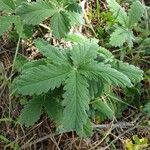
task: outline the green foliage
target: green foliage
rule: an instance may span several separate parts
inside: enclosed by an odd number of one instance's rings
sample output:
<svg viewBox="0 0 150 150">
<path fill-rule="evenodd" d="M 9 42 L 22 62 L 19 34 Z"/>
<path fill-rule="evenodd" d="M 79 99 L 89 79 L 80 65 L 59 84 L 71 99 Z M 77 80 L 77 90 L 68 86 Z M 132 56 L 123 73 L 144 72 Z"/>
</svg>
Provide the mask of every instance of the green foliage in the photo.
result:
<svg viewBox="0 0 150 150">
<path fill-rule="evenodd" d="M 59 123 L 62 127 L 61 131 L 76 131 L 80 136 L 84 137 L 87 135 L 89 136 L 92 132 L 92 125 L 89 120 L 90 115 L 91 107 L 89 107 L 91 101 L 93 106 L 100 112 L 105 116 L 106 116 L 111 120 L 114 115 L 113 109 L 105 102 L 101 101 L 94 104 L 92 100 L 102 95 L 103 91 L 105 91 L 105 87 L 116 86 L 127 87 L 131 87 L 135 82 L 139 82 L 142 78 L 142 71 L 138 68 L 119 61 L 119 66 L 111 53 L 107 50 L 103 48 L 98 46 L 96 39 L 85 39 L 79 42 L 73 44 L 71 48 L 63 49 L 49 45 L 45 40 L 39 39 L 35 41 L 35 44 L 38 49 L 46 58 L 28 63 L 24 65 L 21 75 L 18 77 L 14 83 L 18 94 L 36 96 L 31 100 L 30 100 L 23 110 L 21 116 L 21 122 L 27 125 L 27 126 L 31 125 L 38 120 L 43 109 L 47 112 L 50 118 Z M 58 89 L 57 96 L 51 93 Z M 31 115 L 32 111 L 31 107 L 34 107 L 33 112 L 34 115 Z M 37 103 L 35 104 L 35 99 L 37 99 Z M 107 58 L 111 55 L 111 59 Z M 60 112 L 62 116 L 60 120 Z M 49 97 L 46 97 L 48 93 Z"/>
<path fill-rule="evenodd" d="M 47 112 L 49 118 L 50 118 L 56 122 L 58 125 L 61 122 L 62 118 L 62 114 L 63 110 L 61 105 L 60 104 L 58 99 L 57 101 L 57 97 L 58 97 L 55 92 L 48 93 L 47 94 L 34 97 L 28 102 L 22 110 L 21 114 L 19 119 L 20 123 L 25 124 L 27 126 L 35 125 L 33 124 L 38 121 L 43 111 Z M 55 98 L 51 96 L 55 95 Z M 34 105 L 34 109 L 33 107 Z"/>
<path fill-rule="evenodd" d="M 36 97 L 32 99 L 32 100 L 27 103 L 22 111 L 20 118 L 20 122 L 26 125 L 27 126 L 33 125 L 40 117 L 42 109 L 42 105 L 43 101 L 42 100 L 42 96 L 38 96 L 40 97 Z"/>
<path fill-rule="evenodd" d="M 38 25 L 48 18 L 51 18 L 50 21 L 51 22 L 50 26 L 53 32 L 54 36 L 60 39 L 66 36 L 70 30 L 72 26 L 78 25 L 84 23 L 83 19 L 83 15 L 81 6 L 75 1 L 61 1 L 57 0 L 51 1 L 48 0 L 44 1 L 42 0 L 34 2 L 29 2 L 25 0 L 10 0 L 6 1 L 4 0 L 0 0 L 0 10 L 7 14 L 5 14 L 5 16 L 0 18 L 1 29 L 0 34 L 1 35 L 9 29 L 12 24 L 15 24 L 15 27 L 19 36 L 23 38 L 25 38 L 26 28 L 29 26 L 34 25 Z M 18 19 L 13 20 L 14 17 Z"/>
<path fill-rule="evenodd" d="M 9 29 L 11 28 L 12 24 L 12 23 L 16 23 L 17 19 L 17 17 L 15 16 L 1 16 L 0 19 L 0 36 Z"/>
<path fill-rule="evenodd" d="M 144 111 L 147 115 L 148 116 L 150 117 L 150 102 L 149 102 L 145 105 L 144 110 Z"/>
<path fill-rule="evenodd" d="M 15 9 L 15 4 L 13 0 L 0 0 L 0 10 L 8 13 L 13 13 Z"/>
<path fill-rule="evenodd" d="M 128 43 L 129 47 L 132 47 L 133 45 L 134 36 L 132 30 L 128 30 L 121 27 L 117 27 L 114 32 L 109 36 L 111 36 L 110 39 L 110 44 L 116 47 L 118 46 L 121 47 L 126 41 Z"/>
<path fill-rule="evenodd" d="M 40 24 L 41 22 L 50 17 L 51 17 L 51 26 L 54 36 L 58 37 L 56 38 L 61 38 L 65 37 L 70 30 L 71 26 L 74 25 L 81 23 L 83 23 L 82 16 L 82 10 L 80 6 L 76 3 L 73 1 L 68 2 L 66 1 L 36 1 L 38 2 L 33 2 L 29 3 L 27 2 L 22 4 L 16 11 L 16 12 L 22 19 L 25 24 L 29 24 L 36 25 Z M 80 19 L 77 18 L 79 17 Z"/>
<path fill-rule="evenodd" d="M 128 13 L 129 19 L 129 26 L 133 26 L 134 24 L 138 23 L 138 22 L 141 18 L 143 14 L 144 10 L 144 6 L 138 1 L 137 1 L 133 2 L 133 4 L 131 6 L 131 8 Z"/>
<path fill-rule="evenodd" d="M 96 99 L 94 103 L 93 102 L 93 106 L 100 114 L 101 115 L 108 117 L 109 119 L 113 119 L 115 116 L 114 112 L 107 103 L 105 100 L 105 102 L 101 99 Z"/>
<path fill-rule="evenodd" d="M 124 8 L 119 5 L 116 1 L 117 0 L 107 0 L 107 2 L 111 12 L 113 13 L 114 17 L 116 20 L 117 21 L 123 26 L 126 27 L 128 21 L 128 17 L 126 12 L 125 12 Z"/>
<path fill-rule="evenodd" d="M 24 23 L 28 24 L 37 25 L 39 24 L 48 17 L 53 15 L 56 11 L 56 9 L 51 3 L 44 1 L 37 1 L 39 2 L 35 2 L 29 3 L 27 2 L 22 4 L 21 6 L 17 8 L 16 13 L 20 16 L 21 16 L 22 19 Z"/>
<path fill-rule="evenodd" d="M 117 0 L 107 0 L 107 2 L 109 6 L 110 10 L 113 14 L 119 26 L 114 27 L 116 28 L 114 32 L 111 35 L 110 39 L 110 43 L 111 45 L 116 47 L 119 46 L 119 47 L 123 46 L 124 43 L 127 43 L 130 48 L 133 47 L 133 43 L 134 39 L 133 31 L 132 31 L 134 26 L 138 23 L 143 15 L 145 7 L 137 0 L 132 3 L 127 16 L 127 12 L 124 9 L 124 8 L 119 5 L 116 1 Z"/>
</svg>

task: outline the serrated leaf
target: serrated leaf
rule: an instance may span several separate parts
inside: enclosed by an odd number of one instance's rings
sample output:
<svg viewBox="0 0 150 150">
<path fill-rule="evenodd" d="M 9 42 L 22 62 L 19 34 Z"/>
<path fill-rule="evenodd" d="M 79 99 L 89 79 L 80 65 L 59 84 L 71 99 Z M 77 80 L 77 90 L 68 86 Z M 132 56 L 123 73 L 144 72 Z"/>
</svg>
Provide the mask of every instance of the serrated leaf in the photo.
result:
<svg viewBox="0 0 150 150">
<path fill-rule="evenodd" d="M 114 16 L 119 23 L 124 26 L 127 26 L 128 21 L 128 17 L 126 12 L 125 12 L 124 8 L 121 7 L 116 1 L 117 0 L 107 0 L 107 2 L 111 12 L 112 12 Z"/>
<path fill-rule="evenodd" d="M 77 134 L 81 137 L 85 137 L 83 138 L 90 137 L 91 136 L 93 132 L 92 133 L 93 129 L 92 124 L 90 120 L 91 119 L 87 119 L 87 122 L 84 126 L 83 124 L 83 129 L 78 131 Z"/>
<path fill-rule="evenodd" d="M 96 60 L 98 60 L 100 63 L 101 60 L 106 63 L 106 62 L 111 61 L 112 61 L 114 57 L 112 53 L 106 49 L 102 47 L 99 47 L 98 52 L 98 56 Z"/>
<path fill-rule="evenodd" d="M 37 1 L 39 2 L 25 3 L 24 3 L 17 8 L 16 13 L 22 18 L 23 22 L 30 25 L 30 24 L 34 25 L 38 25 L 39 24 L 47 18 L 52 16 L 57 10 L 51 3 L 44 1 Z"/>
<path fill-rule="evenodd" d="M 27 69 L 31 69 L 31 68 L 40 66 L 41 65 L 46 65 L 46 59 L 42 58 L 44 59 L 34 60 L 30 61 L 32 62 L 28 62 L 22 66 L 22 74 L 24 71 L 25 73 Z"/>
<path fill-rule="evenodd" d="M 45 101 L 43 106 L 44 106 L 46 113 L 47 111 L 48 117 L 52 120 L 53 120 L 58 124 L 62 123 L 63 113 L 63 106 L 62 108 L 61 103 L 56 99 L 58 98 L 53 97 L 49 94 L 46 94 L 48 95 L 44 96 Z"/>
<path fill-rule="evenodd" d="M 52 90 L 57 87 L 58 88 L 66 78 L 71 69 L 70 66 L 66 65 L 59 65 L 59 66 L 48 64 L 50 65 L 41 65 L 37 67 L 34 67 L 25 71 L 24 72 L 22 76 L 20 78 L 17 83 L 18 88 L 18 92 L 22 94 L 23 95 L 31 95 L 35 94 L 39 95 L 42 93 L 47 93 L 50 89 Z"/>
<path fill-rule="evenodd" d="M 0 19 L 0 36 L 9 29 L 10 29 L 10 28 L 12 25 L 12 23 L 15 23 L 17 19 L 17 16 L 1 16 Z"/>
<path fill-rule="evenodd" d="M 0 0 L 0 11 L 3 11 L 7 13 L 13 13 L 15 9 L 15 5 L 13 0 Z"/>
<path fill-rule="evenodd" d="M 18 6 L 25 2 L 27 2 L 27 0 L 14 0 L 15 5 Z"/>
<path fill-rule="evenodd" d="M 70 21 L 71 26 L 80 25 L 84 24 L 84 22 L 83 15 L 78 13 L 69 11 L 68 13 L 67 11 L 68 17 Z"/>
<path fill-rule="evenodd" d="M 68 62 L 67 58 L 66 57 L 61 51 L 61 50 L 56 47 L 55 47 L 51 45 L 46 41 L 41 39 L 39 39 L 35 41 L 35 44 L 39 51 L 45 56 L 50 59 L 53 63 L 60 64 Z"/>
<path fill-rule="evenodd" d="M 100 96 L 103 90 L 104 90 L 104 86 L 102 82 L 99 80 L 100 81 L 90 80 L 89 83 L 89 88 L 90 98 L 93 99 Z"/>
<path fill-rule="evenodd" d="M 124 43 L 128 43 L 129 47 L 133 47 L 133 43 L 134 37 L 132 30 L 127 30 L 120 27 L 117 27 L 113 33 L 111 35 L 110 39 L 110 43 L 111 45 L 116 47 L 119 46 L 119 47 L 123 46 Z"/>
<path fill-rule="evenodd" d="M 15 62 L 15 69 L 19 72 L 21 72 L 22 69 L 24 64 L 25 64 L 29 61 L 26 60 L 28 59 L 20 55 L 18 55 Z"/>
<path fill-rule="evenodd" d="M 87 65 L 82 67 L 84 68 L 81 68 L 81 73 L 85 75 L 86 77 L 90 77 L 90 79 L 93 75 L 93 79 L 98 78 L 96 79 L 102 80 L 102 81 L 110 84 L 124 87 L 128 86 L 129 87 L 133 86 L 129 78 L 124 74 L 120 72 L 115 69 L 110 67 L 110 65 L 107 65 L 102 63 L 96 64 L 98 63 L 94 63 L 92 64 Z"/>
<path fill-rule="evenodd" d="M 81 76 L 80 74 L 75 71 L 72 71 L 69 76 L 67 80 L 66 79 L 66 84 L 64 88 L 65 92 L 64 96 L 63 94 L 64 99 L 63 104 L 65 107 L 64 111 L 63 126 L 65 130 L 69 131 L 76 130 L 74 131 L 82 130 L 84 125 L 86 124 L 88 116 L 86 111 L 89 109 L 89 98 L 88 85 L 86 79 Z"/>
<path fill-rule="evenodd" d="M 67 8 L 67 11 L 66 11 L 71 22 L 70 24 L 73 26 L 78 25 L 80 25 L 84 23 L 83 14 L 84 16 L 82 9 L 82 7 L 76 3 L 74 3 L 70 4 Z"/>
<path fill-rule="evenodd" d="M 51 21 L 51 26 L 54 36 L 55 36 L 60 39 L 63 37 L 66 37 L 67 33 L 69 32 L 70 28 L 71 27 L 69 18 L 67 14 L 68 13 L 63 12 L 65 11 L 61 11 L 56 13 L 52 16 Z"/>
<path fill-rule="evenodd" d="M 27 127 L 33 125 L 34 125 L 35 122 L 38 121 L 38 120 L 40 117 L 42 109 L 43 101 L 43 97 L 41 96 L 37 97 L 36 97 L 31 100 L 27 103 L 22 111 L 20 116 L 19 121 L 21 124 L 25 124 Z"/>
<path fill-rule="evenodd" d="M 129 26 L 131 26 L 135 24 L 135 23 L 139 23 L 138 22 L 141 18 L 144 12 L 144 6 L 139 2 L 141 1 L 134 1 L 136 2 L 132 2 L 134 3 L 132 4 L 130 9 L 128 13 L 129 19 Z"/>
<path fill-rule="evenodd" d="M 79 65 L 83 65 L 91 62 L 92 60 L 93 62 L 94 57 L 95 59 L 97 55 L 97 51 L 99 47 L 97 43 L 96 42 L 96 41 L 91 40 L 93 41 L 87 40 L 89 41 L 84 41 L 74 45 L 72 48 L 70 54 L 71 52 L 71 57 L 73 61 L 74 65 L 78 67 Z"/>
<path fill-rule="evenodd" d="M 100 99 L 98 99 L 92 104 L 94 108 L 104 115 L 108 117 L 109 119 L 113 119 L 113 118 L 115 115 L 114 111 L 110 108 L 108 104 Z"/>
<path fill-rule="evenodd" d="M 124 63 L 120 61 L 117 61 L 113 66 L 113 67 L 127 76 L 128 76 L 129 79 L 134 83 L 140 82 L 143 78 L 143 71 L 139 69 L 139 68 L 134 66 L 127 63 Z"/>
</svg>

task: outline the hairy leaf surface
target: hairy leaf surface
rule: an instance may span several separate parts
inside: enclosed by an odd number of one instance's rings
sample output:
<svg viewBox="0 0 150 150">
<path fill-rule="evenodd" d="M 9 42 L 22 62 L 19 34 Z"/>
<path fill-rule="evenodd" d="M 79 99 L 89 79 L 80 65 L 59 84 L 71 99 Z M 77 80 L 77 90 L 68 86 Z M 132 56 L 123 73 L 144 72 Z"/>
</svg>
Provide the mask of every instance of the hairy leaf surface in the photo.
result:
<svg viewBox="0 0 150 150">
<path fill-rule="evenodd" d="M 98 64 L 95 63 L 85 66 L 81 69 L 81 73 L 82 73 L 86 76 L 91 78 L 93 75 L 93 80 L 96 76 L 98 80 L 99 79 L 100 79 L 110 84 L 116 85 L 124 87 L 126 86 L 131 87 L 132 85 L 131 81 L 130 80 L 127 76 L 113 68 L 110 67 L 110 65 L 106 65 L 101 63 Z"/>
<path fill-rule="evenodd" d="M 70 29 L 70 27 L 71 27 L 69 18 L 66 12 L 62 11 L 56 13 L 52 16 L 51 21 L 51 27 L 53 31 L 53 33 L 56 37 L 61 38 L 66 36 Z"/>
<path fill-rule="evenodd" d="M 35 122 L 38 121 L 38 120 L 40 117 L 42 109 L 43 101 L 43 97 L 41 96 L 37 97 L 36 97 L 29 101 L 25 106 L 21 113 L 19 121 L 23 124 L 26 124 L 24 125 L 29 126 L 34 125 Z"/>
<path fill-rule="evenodd" d="M 134 36 L 132 30 L 122 29 L 124 28 L 119 27 L 115 29 L 115 30 L 111 35 L 110 39 L 110 43 L 111 45 L 116 47 L 119 46 L 119 47 L 123 46 L 123 45 L 125 42 L 128 43 L 129 47 L 132 47 L 133 45 Z"/>
<path fill-rule="evenodd" d="M 17 16 L 1 16 L 0 19 L 0 36 L 9 29 L 11 28 L 12 24 L 13 22 L 14 24 L 17 20 Z"/>
<path fill-rule="evenodd" d="M 137 1 L 133 2 L 133 4 L 131 6 L 131 8 L 128 13 L 129 17 L 129 26 L 131 26 L 135 24 L 135 23 L 139 23 L 138 22 L 141 18 L 144 12 L 144 6 L 139 2 L 141 1 Z"/>
<path fill-rule="evenodd" d="M 70 67 L 66 65 L 59 65 L 59 66 L 48 64 L 50 65 L 41 65 L 37 67 L 34 67 L 25 71 L 23 75 L 20 78 L 17 83 L 18 85 L 18 89 L 19 93 L 23 94 L 24 95 L 31 95 L 36 94 L 38 95 L 42 93 L 47 93 L 50 89 L 54 90 L 53 89 L 60 86 L 67 76 L 69 71 L 70 71 Z"/>
<path fill-rule="evenodd" d="M 17 10 L 17 14 L 22 18 L 24 23 L 28 24 L 37 25 L 41 23 L 43 21 L 48 17 L 52 16 L 57 10 L 53 5 L 48 2 L 44 1 L 39 1 L 37 2 L 27 3 L 23 3 Z"/>
<path fill-rule="evenodd" d="M 88 116 L 86 111 L 89 109 L 89 96 L 88 85 L 86 79 L 81 76 L 80 74 L 75 71 L 72 71 L 69 76 L 67 80 L 66 79 L 66 84 L 64 88 L 65 92 L 64 96 L 63 94 L 64 99 L 63 104 L 65 107 L 64 111 L 63 126 L 67 131 L 69 131 L 76 130 L 74 131 L 82 130 L 83 127 L 86 123 Z"/>
<path fill-rule="evenodd" d="M 110 9 L 110 10 L 113 14 L 116 19 L 121 25 L 126 26 L 128 22 L 128 18 L 127 14 L 123 8 L 115 1 L 117 0 L 107 0 L 108 5 Z"/>
<path fill-rule="evenodd" d="M 124 63 L 120 61 L 119 61 L 115 63 L 113 67 L 127 76 L 128 76 L 129 79 L 134 83 L 140 82 L 143 78 L 143 71 L 139 69 L 139 68 L 132 65 L 127 64 L 129 63 Z"/>
<path fill-rule="evenodd" d="M 83 65 L 88 63 L 94 60 L 94 57 L 95 59 L 97 55 L 97 51 L 99 47 L 97 43 L 94 41 L 89 41 L 91 40 L 79 43 L 78 44 L 73 46 L 73 49 L 72 47 L 70 54 L 71 52 L 71 57 L 75 66 Z"/>
<path fill-rule="evenodd" d="M 15 9 L 15 5 L 13 0 L 0 0 L 0 11 L 3 11 L 7 13 L 13 13 Z"/>
<path fill-rule="evenodd" d="M 41 39 L 39 39 L 35 41 L 35 44 L 39 51 L 45 56 L 50 59 L 53 63 L 60 64 L 68 62 L 67 58 L 66 57 L 58 48 L 51 45 L 46 41 Z"/>
<path fill-rule="evenodd" d="M 97 100 L 97 101 L 93 103 L 94 108 L 104 115 L 108 117 L 109 119 L 113 119 L 114 115 L 115 117 L 114 111 L 110 108 L 108 104 L 100 99 Z"/>
</svg>

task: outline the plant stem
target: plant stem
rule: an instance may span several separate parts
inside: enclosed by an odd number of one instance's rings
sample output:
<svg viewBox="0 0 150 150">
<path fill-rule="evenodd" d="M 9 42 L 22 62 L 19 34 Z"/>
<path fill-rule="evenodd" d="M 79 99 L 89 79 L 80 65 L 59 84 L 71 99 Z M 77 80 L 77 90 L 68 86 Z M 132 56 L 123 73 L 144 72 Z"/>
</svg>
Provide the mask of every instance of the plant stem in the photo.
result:
<svg viewBox="0 0 150 150">
<path fill-rule="evenodd" d="M 15 51 L 15 55 L 13 61 L 12 67 L 10 75 L 10 84 L 11 84 L 13 73 L 16 61 L 17 55 L 18 55 L 19 47 L 21 39 L 20 35 L 17 43 L 17 46 Z M 11 109 L 12 105 L 11 100 L 11 95 L 9 92 L 9 118 L 11 118 Z M 9 91 L 10 93 L 10 89 L 9 87 Z"/>
</svg>

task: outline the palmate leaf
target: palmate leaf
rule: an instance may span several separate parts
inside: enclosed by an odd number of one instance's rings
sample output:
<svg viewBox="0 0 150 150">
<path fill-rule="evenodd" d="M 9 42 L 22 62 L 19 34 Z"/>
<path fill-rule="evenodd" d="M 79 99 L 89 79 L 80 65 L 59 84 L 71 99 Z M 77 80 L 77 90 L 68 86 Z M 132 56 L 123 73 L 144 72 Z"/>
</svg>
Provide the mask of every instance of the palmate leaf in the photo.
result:
<svg viewBox="0 0 150 150">
<path fill-rule="evenodd" d="M 129 79 L 134 83 L 140 82 L 143 78 L 143 71 L 139 69 L 139 68 L 134 66 L 127 63 L 124 63 L 120 61 L 118 61 L 111 66 L 113 67 L 127 76 L 128 76 Z"/>
<path fill-rule="evenodd" d="M 131 6 L 131 8 L 128 13 L 129 19 L 129 26 L 133 26 L 135 23 L 139 23 L 138 22 L 141 18 L 144 12 L 144 6 L 139 2 L 141 1 L 137 1 L 133 2 L 133 4 Z"/>
<path fill-rule="evenodd" d="M 129 47 L 133 47 L 133 42 L 134 38 L 133 31 L 132 30 L 124 29 L 120 27 L 117 27 L 113 33 L 111 35 L 110 39 L 110 43 L 111 45 L 116 47 L 119 46 L 119 47 L 123 46 L 123 45 L 125 42 L 128 43 Z"/>
<path fill-rule="evenodd" d="M 15 9 L 15 4 L 13 0 L 0 0 L 0 11 L 3 11 L 7 13 L 13 13 Z"/>
<path fill-rule="evenodd" d="M 56 64 L 60 64 L 68 62 L 67 58 L 66 58 L 65 54 L 62 54 L 64 53 L 60 51 L 60 49 L 51 45 L 46 41 L 41 39 L 39 39 L 35 41 L 35 44 L 38 49 L 40 52 L 54 63 Z"/>
<path fill-rule="evenodd" d="M 50 89 L 52 90 L 57 87 L 59 87 L 66 78 L 71 69 L 70 66 L 66 65 L 54 65 L 48 64 L 50 65 L 41 65 L 37 67 L 34 67 L 30 69 L 27 69 L 24 73 L 20 78 L 17 83 L 18 91 L 20 93 L 23 95 L 31 95 L 35 94 L 39 95 L 42 93 L 47 93 Z"/>
<path fill-rule="evenodd" d="M 26 3 L 28 2 L 24 3 L 17 8 L 16 12 L 22 19 L 24 23 L 29 24 L 36 25 L 40 24 L 43 21 L 48 17 L 52 16 L 57 10 L 51 3 L 44 1 L 37 1 L 39 2 Z"/>
<path fill-rule="evenodd" d="M 71 72 L 66 81 L 66 84 L 64 88 L 65 92 L 66 93 L 62 96 L 64 97 L 63 106 L 65 106 L 64 112 L 63 125 L 64 129 L 68 131 L 72 131 L 73 130 L 77 131 L 77 132 L 82 130 L 83 126 L 84 125 L 86 124 L 88 116 L 86 111 L 89 109 L 89 97 L 88 84 L 85 78 L 80 75 L 76 70 L 75 70 Z"/>
<path fill-rule="evenodd" d="M 115 1 L 117 0 L 107 0 L 107 2 L 111 12 L 112 12 L 114 16 L 119 23 L 124 26 L 127 26 L 128 20 L 128 18 L 127 14 L 123 8 Z"/>
</svg>

